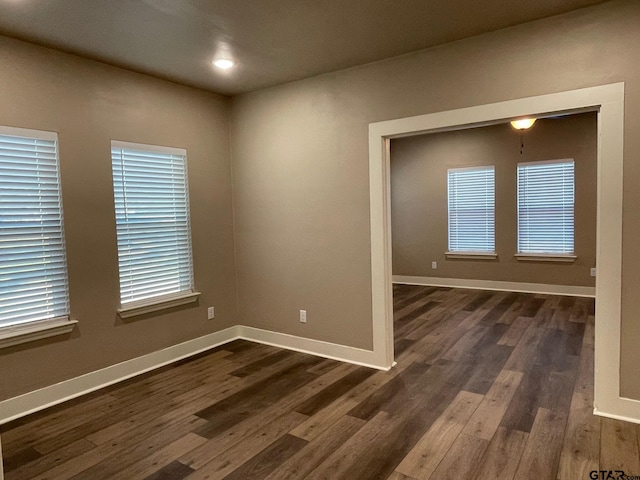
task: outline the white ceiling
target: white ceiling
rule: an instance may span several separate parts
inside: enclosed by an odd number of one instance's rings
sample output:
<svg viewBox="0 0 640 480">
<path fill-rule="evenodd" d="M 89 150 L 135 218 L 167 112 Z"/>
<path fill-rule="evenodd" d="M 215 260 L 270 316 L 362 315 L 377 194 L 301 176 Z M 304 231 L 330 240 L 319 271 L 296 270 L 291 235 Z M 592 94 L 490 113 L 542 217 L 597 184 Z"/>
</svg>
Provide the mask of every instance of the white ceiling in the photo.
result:
<svg viewBox="0 0 640 480">
<path fill-rule="evenodd" d="M 0 33 L 41 44 L 140 72 L 228 95 L 233 95 L 374 61 L 596 4 L 604 0 L 0 0 Z M 225 51 L 238 62 L 237 68 L 224 72 L 212 68 L 211 61 L 217 53 Z"/>
</svg>

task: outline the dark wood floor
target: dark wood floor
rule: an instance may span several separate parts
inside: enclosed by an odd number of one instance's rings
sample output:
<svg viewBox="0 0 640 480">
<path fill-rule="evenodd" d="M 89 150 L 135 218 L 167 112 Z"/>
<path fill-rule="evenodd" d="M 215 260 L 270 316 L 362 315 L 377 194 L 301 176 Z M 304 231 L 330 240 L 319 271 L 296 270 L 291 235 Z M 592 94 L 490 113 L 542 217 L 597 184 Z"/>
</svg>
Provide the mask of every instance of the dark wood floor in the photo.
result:
<svg viewBox="0 0 640 480">
<path fill-rule="evenodd" d="M 624 470 L 627 474 L 640 475 L 639 429 L 636 425 L 593 416 L 593 300 L 578 298 L 396 285 L 394 292 L 397 366 L 388 373 L 243 341 L 235 342 L 198 357 L 131 380 L 2 427 L 6 480 L 65 479 L 166 479 L 392 479 L 532 479 L 541 480 L 588 479 L 590 470 Z"/>
</svg>

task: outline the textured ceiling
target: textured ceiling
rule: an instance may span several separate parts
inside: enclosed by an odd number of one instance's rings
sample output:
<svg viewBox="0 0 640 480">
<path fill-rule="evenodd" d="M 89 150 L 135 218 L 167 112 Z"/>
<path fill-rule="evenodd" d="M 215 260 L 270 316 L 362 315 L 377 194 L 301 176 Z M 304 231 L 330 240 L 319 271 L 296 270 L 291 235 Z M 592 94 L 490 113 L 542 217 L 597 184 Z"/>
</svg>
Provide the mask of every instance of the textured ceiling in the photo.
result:
<svg viewBox="0 0 640 480">
<path fill-rule="evenodd" d="M 601 0 L 0 0 L 0 33 L 52 47 L 158 77 L 228 95 L 233 95 L 374 61 L 596 4 Z M 214 69 L 210 61 L 219 53 L 232 56 L 238 63 L 237 67 L 225 72 Z"/>
</svg>

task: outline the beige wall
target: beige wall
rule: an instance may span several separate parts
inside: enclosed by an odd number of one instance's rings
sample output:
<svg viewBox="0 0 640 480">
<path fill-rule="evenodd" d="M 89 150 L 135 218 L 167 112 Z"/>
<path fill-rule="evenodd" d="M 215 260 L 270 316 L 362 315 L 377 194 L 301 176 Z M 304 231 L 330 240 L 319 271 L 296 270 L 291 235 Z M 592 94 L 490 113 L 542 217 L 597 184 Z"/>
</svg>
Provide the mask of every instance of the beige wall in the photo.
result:
<svg viewBox="0 0 640 480">
<path fill-rule="evenodd" d="M 69 274 L 71 314 L 80 323 L 70 337 L 59 337 L 0 350 L 0 400 L 185 341 L 237 323 L 228 133 L 228 102 L 225 98 L 6 38 L 0 36 L 0 125 L 58 131 L 62 190 Z M 175 309 L 123 322 L 114 312 L 119 304 L 118 270 L 110 153 L 110 139 L 187 148 L 195 285 L 202 293 L 198 305 Z M 205 308 L 210 305 L 216 306 L 216 319 L 208 322 Z"/>
<path fill-rule="evenodd" d="M 637 213 L 640 197 L 640 76 L 637 48 L 640 43 L 640 2 L 630 0 L 613 2 L 381 62 L 330 74 L 234 98 L 232 109 L 232 138 L 239 314 L 241 323 L 369 349 L 372 343 L 368 166 L 368 123 L 616 82 L 626 81 L 624 169 L 624 219 L 622 325 L 622 394 L 640 400 L 640 378 L 635 370 L 640 362 L 640 294 L 640 252 L 636 246 L 640 223 Z M 299 308 L 308 308 L 308 324 L 300 326 L 296 317 Z"/>
<path fill-rule="evenodd" d="M 521 135 L 508 124 L 395 139 L 391 143 L 391 214 L 394 275 L 472 279 L 519 282 L 548 283 L 560 285 L 595 286 L 595 279 L 590 276 L 590 268 L 595 266 L 596 248 L 597 118 L 595 112 L 558 118 L 538 120 L 532 129 L 522 135 L 525 147 L 520 155 Z M 517 244 L 517 163 L 556 159 L 575 159 L 575 252 L 578 257 L 574 263 L 524 262 L 515 260 Z M 448 239 L 447 169 L 451 168 L 495 165 L 495 220 L 496 260 L 477 260 L 447 259 Z M 438 261 L 438 269 L 431 269 L 431 261 Z"/>
</svg>

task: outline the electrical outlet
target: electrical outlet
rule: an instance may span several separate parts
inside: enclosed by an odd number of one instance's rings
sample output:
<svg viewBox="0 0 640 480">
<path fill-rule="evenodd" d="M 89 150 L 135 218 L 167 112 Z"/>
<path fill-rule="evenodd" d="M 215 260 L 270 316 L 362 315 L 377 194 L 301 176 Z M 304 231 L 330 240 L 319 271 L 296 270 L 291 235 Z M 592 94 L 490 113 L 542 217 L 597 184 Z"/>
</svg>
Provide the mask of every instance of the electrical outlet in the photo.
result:
<svg viewBox="0 0 640 480">
<path fill-rule="evenodd" d="M 437 270 L 437 262 L 435 261 L 434 260 L 431 264 L 431 268 L 435 270 L 436 268 Z"/>
<path fill-rule="evenodd" d="M 591 277 L 595 277 L 596 275 L 596 268 L 594 267 L 590 269 L 590 275 Z"/>
<path fill-rule="evenodd" d="M 307 323 L 307 311 L 305 310 L 300 310 L 299 319 L 300 322 L 303 323 Z"/>
<path fill-rule="evenodd" d="M 207 314 L 207 316 L 209 320 L 214 319 L 215 315 L 214 307 L 208 307 Z"/>
</svg>

